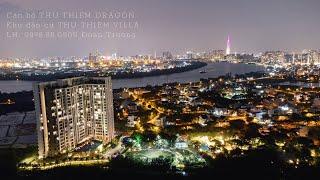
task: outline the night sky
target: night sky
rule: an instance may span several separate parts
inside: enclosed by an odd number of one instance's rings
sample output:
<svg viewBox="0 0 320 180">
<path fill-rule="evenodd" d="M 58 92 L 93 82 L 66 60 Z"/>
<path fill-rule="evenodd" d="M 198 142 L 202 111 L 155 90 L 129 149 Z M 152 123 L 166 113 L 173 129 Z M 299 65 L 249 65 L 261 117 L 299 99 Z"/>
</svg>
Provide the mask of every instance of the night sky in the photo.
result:
<svg viewBox="0 0 320 180">
<path fill-rule="evenodd" d="M 98 49 L 106 55 L 116 52 L 123 55 L 153 54 L 155 50 L 159 53 L 168 50 L 178 54 L 189 50 L 196 50 L 225 49 L 228 33 L 231 38 L 232 52 L 258 52 L 268 50 L 300 51 L 304 49 L 320 49 L 320 0 L 196 0 L 81 0 L 0 0 L 1 27 L 0 32 L 0 57 L 36 56 L 40 57 L 49 56 L 83 56 Z M 54 40 L 50 39 L 42 40 L 28 40 L 22 39 L 14 40 L 6 38 L 6 11 L 19 11 L 27 9 L 44 9 L 77 10 L 81 9 L 90 10 L 102 9 L 133 10 L 140 27 L 136 30 L 136 38 L 132 39 L 84 40 Z"/>
</svg>

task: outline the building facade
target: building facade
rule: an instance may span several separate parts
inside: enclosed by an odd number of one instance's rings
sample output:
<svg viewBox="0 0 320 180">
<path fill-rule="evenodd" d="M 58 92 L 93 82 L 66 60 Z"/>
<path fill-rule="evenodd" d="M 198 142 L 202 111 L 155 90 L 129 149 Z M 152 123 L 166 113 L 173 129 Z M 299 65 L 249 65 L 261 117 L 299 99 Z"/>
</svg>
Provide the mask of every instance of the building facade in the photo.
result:
<svg viewBox="0 0 320 180">
<path fill-rule="evenodd" d="M 34 97 L 37 120 L 38 141 L 39 153 L 39 158 L 43 158 L 52 156 L 66 152 L 71 151 L 80 144 L 92 139 L 100 140 L 106 143 L 113 139 L 114 135 L 114 119 L 113 104 L 112 83 L 110 77 L 102 78 L 96 78 L 79 77 L 75 78 L 72 78 L 34 84 Z"/>
</svg>

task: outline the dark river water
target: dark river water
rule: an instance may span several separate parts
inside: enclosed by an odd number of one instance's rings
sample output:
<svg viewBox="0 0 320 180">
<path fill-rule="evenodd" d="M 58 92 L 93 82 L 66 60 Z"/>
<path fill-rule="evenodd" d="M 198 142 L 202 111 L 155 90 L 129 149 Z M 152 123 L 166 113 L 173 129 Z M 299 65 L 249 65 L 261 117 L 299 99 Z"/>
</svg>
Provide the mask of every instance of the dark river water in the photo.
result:
<svg viewBox="0 0 320 180">
<path fill-rule="evenodd" d="M 129 79 L 117 79 L 113 80 L 113 88 L 115 89 L 123 87 L 141 87 L 149 85 L 160 85 L 165 83 L 176 82 L 185 83 L 198 81 L 202 78 L 212 78 L 224 75 L 230 72 L 234 75 L 235 74 L 242 74 L 250 72 L 263 71 L 264 67 L 251 64 L 242 64 L 240 63 L 236 64 L 224 62 L 219 62 L 215 63 L 208 63 L 208 65 L 202 68 L 190 71 L 185 72 L 166 75 L 148 77 Z M 28 91 L 32 90 L 32 86 L 33 82 L 31 81 L 0 81 L 0 92 L 11 92 Z M 203 71 L 204 69 L 207 73 L 199 73 L 199 71 Z"/>
</svg>

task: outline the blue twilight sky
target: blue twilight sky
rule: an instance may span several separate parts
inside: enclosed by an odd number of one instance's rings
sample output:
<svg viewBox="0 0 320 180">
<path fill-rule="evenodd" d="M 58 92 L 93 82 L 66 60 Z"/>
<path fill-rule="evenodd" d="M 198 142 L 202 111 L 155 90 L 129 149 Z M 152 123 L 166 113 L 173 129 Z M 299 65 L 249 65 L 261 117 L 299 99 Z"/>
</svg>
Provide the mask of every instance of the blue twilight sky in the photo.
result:
<svg viewBox="0 0 320 180">
<path fill-rule="evenodd" d="M 227 36 L 229 34 L 231 38 L 232 52 L 255 52 L 280 49 L 290 51 L 298 51 L 304 49 L 320 49 L 320 0 L 194 0 L 70 0 L 0 0 L 0 57 L 17 56 L 68 56 L 72 55 L 81 56 L 87 55 L 91 51 L 98 49 L 107 55 L 116 52 L 123 55 L 148 54 L 158 53 L 168 50 L 177 53 L 193 50 L 225 49 Z M 18 12 L 31 9 L 36 10 L 48 10 L 75 11 L 84 10 L 88 11 L 109 10 L 134 11 L 135 19 L 139 24 L 138 29 L 130 30 L 136 34 L 135 38 L 131 39 L 126 38 L 92 39 L 27 39 L 23 38 L 13 39 L 7 38 L 7 12 Z"/>
</svg>

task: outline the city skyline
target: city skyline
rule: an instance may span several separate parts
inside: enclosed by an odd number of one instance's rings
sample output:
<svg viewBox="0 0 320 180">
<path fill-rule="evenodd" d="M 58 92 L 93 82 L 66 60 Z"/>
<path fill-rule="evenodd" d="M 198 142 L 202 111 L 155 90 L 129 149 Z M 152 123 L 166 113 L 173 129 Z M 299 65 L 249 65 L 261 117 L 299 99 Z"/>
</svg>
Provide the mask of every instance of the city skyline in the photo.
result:
<svg viewBox="0 0 320 180">
<path fill-rule="evenodd" d="M 42 1 L 34 0 L 26 2 L 19 0 L 12 1 L 0 0 L 0 10 L 6 10 L 1 12 L 1 36 L 0 57 L 38 56 L 42 57 L 51 56 L 70 56 L 77 55 L 82 56 L 99 48 L 106 54 L 113 52 L 124 55 L 143 54 L 152 54 L 156 52 L 170 51 L 178 53 L 194 50 L 225 49 L 225 38 L 228 34 L 232 35 L 232 52 L 258 52 L 270 50 L 300 51 L 304 49 L 319 49 L 320 41 L 316 31 L 320 26 L 317 18 L 320 14 L 317 8 L 320 2 L 314 0 L 300 1 L 255 1 L 248 0 L 240 1 L 211 1 L 203 0 L 196 4 L 190 1 L 149 1 L 139 0 L 129 1 L 125 0 L 119 1 L 110 0 L 89 2 L 81 1 L 68 1 L 68 3 L 61 1 Z M 85 9 L 95 9 L 103 7 L 110 9 L 130 10 L 134 11 L 139 26 L 135 32 L 137 36 L 133 39 L 116 39 L 112 38 L 105 40 L 96 39 L 82 40 L 71 40 L 65 39 L 55 40 L 51 39 L 29 40 L 23 39 L 17 40 L 6 38 L 6 11 L 16 11 L 30 9 L 45 9 L 54 10 L 59 8 L 63 4 L 64 10 Z"/>
</svg>

